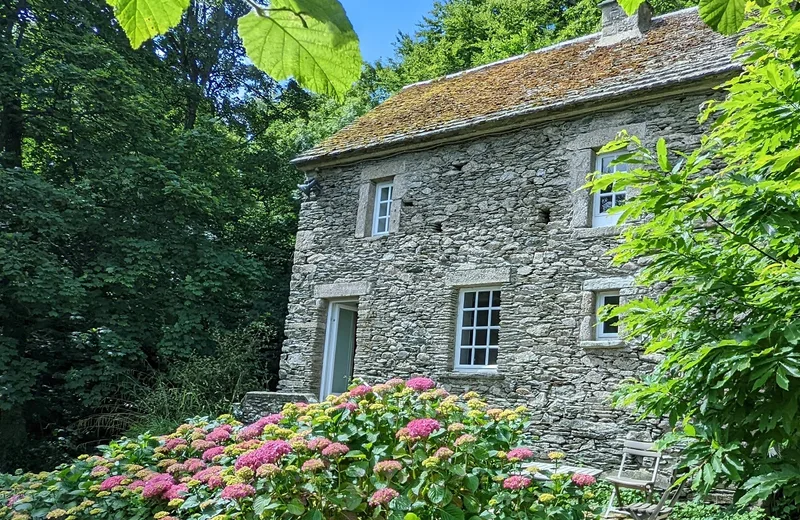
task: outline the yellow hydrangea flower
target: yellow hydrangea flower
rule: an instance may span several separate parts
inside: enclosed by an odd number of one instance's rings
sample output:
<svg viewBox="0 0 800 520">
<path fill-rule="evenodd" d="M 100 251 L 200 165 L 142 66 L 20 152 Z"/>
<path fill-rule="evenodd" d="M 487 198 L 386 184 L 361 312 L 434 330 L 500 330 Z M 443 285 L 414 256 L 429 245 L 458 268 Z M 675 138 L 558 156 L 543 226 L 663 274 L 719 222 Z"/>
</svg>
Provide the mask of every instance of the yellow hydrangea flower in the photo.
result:
<svg viewBox="0 0 800 520">
<path fill-rule="evenodd" d="M 168 516 L 169 513 L 165 511 L 162 511 L 155 513 L 153 516 L 155 520 L 160 520 L 160 519 L 165 517 Z"/>
<path fill-rule="evenodd" d="M 477 392 L 473 391 L 469 391 L 463 395 L 463 398 L 467 400 L 476 399 L 480 397 L 480 396 Z"/>
<path fill-rule="evenodd" d="M 556 498 L 553 494 L 547 493 L 543 493 L 539 498 L 539 502 L 546 504 L 555 500 Z"/>
<path fill-rule="evenodd" d="M 55 509 L 47 513 L 46 518 L 49 519 L 57 519 L 67 515 L 67 511 L 59 508 L 60 509 Z"/>
<path fill-rule="evenodd" d="M 103 511 L 103 510 L 98 508 L 94 508 L 93 510 L 92 508 L 89 512 L 90 515 L 98 515 L 104 512 Z"/>
<path fill-rule="evenodd" d="M 111 495 L 111 492 L 109 491 L 101 491 L 97 493 L 97 496 L 101 498 L 106 497 Z"/>
<path fill-rule="evenodd" d="M 565 455 L 563 452 L 555 451 L 548 453 L 548 458 L 551 460 L 555 461 L 559 460 L 564 459 Z"/>
<path fill-rule="evenodd" d="M 247 466 L 245 466 L 236 471 L 236 477 L 246 482 L 251 480 L 255 477 L 255 473 L 253 469 Z"/>
<path fill-rule="evenodd" d="M 422 463 L 423 466 L 428 468 L 437 466 L 440 462 L 440 458 L 433 456 L 426 458 Z"/>
<path fill-rule="evenodd" d="M 90 485 L 89 491 L 94 492 L 99 492 L 101 488 L 100 485 L 92 485 L 91 487 Z"/>
<path fill-rule="evenodd" d="M 179 507 L 183 504 L 185 500 L 181 498 L 177 498 L 170 500 L 168 503 L 168 507 L 174 508 L 178 508 Z"/>
</svg>

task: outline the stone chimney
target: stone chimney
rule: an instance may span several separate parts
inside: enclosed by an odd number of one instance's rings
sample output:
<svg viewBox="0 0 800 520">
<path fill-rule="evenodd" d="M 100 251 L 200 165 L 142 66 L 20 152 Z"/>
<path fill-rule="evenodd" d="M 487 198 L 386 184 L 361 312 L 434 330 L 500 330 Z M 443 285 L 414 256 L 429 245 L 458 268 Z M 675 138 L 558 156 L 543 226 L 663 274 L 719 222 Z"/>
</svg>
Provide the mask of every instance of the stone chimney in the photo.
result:
<svg viewBox="0 0 800 520">
<path fill-rule="evenodd" d="M 616 0 L 603 0 L 599 4 L 602 14 L 602 33 L 598 45 L 603 46 L 612 45 L 625 40 L 641 37 L 650 27 L 653 10 L 649 3 L 643 2 L 632 16 L 628 16 Z"/>
</svg>

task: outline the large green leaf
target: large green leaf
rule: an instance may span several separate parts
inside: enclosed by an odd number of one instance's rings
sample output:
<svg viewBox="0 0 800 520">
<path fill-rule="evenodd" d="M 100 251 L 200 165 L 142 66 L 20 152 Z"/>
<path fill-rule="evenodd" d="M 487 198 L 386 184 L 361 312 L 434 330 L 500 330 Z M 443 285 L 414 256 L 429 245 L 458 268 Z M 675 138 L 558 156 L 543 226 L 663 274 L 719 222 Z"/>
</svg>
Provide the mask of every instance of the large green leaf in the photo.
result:
<svg viewBox="0 0 800 520">
<path fill-rule="evenodd" d="M 143 42 L 165 32 L 179 23 L 183 13 L 188 7 L 191 0 L 106 0 L 114 9 L 115 15 L 121 26 L 134 48 L 138 48 Z"/>
<path fill-rule="evenodd" d="M 744 21 L 744 15 L 746 0 L 700 0 L 699 13 L 701 18 L 711 27 L 720 33 L 728 35 L 735 34 L 741 27 Z"/>
<path fill-rule="evenodd" d="M 646 0 L 618 0 L 619 5 L 623 8 L 628 15 L 632 15 L 639 7 Z"/>
<path fill-rule="evenodd" d="M 360 76 L 362 61 L 357 37 L 341 5 L 337 0 L 275 0 L 268 10 L 253 11 L 239 19 L 239 32 L 248 55 L 255 65 L 277 80 L 295 78 L 300 85 L 315 92 L 341 98 L 344 94 Z"/>
</svg>

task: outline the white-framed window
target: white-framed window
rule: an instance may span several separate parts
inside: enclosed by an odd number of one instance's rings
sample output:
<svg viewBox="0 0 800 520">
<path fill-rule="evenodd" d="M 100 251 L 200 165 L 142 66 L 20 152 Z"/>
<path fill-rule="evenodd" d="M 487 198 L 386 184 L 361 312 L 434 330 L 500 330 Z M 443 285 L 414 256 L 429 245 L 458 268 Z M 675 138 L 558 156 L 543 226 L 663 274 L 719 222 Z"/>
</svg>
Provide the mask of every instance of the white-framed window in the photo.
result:
<svg viewBox="0 0 800 520">
<path fill-rule="evenodd" d="M 607 306 L 611 307 L 620 305 L 620 291 L 605 291 L 596 293 L 596 334 L 596 340 L 607 340 L 619 338 L 619 321 L 617 317 L 612 317 L 605 320 L 601 320 L 601 309 Z"/>
<path fill-rule="evenodd" d="M 461 290 L 459 294 L 459 303 L 456 336 L 456 351 L 455 368 L 460 370 L 491 369 L 496 368 L 499 344 L 501 300 L 501 289 L 493 288 L 473 288 Z"/>
<path fill-rule="evenodd" d="M 612 208 L 624 204 L 626 197 L 626 191 L 615 191 L 614 186 L 610 185 L 602 191 L 594 194 L 594 198 L 592 202 L 592 227 L 604 227 L 616 225 L 619 219 L 619 214 L 608 215 L 608 211 Z M 612 164 L 617 158 L 625 153 L 625 151 L 606 153 L 596 155 L 596 170 L 604 174 L 624 171 L 628 171 L 628 165 L 624 163 Z"/>
<path fill-rule="evenodd" d="M 372 236 L 384 235 L 389 233 L 390 225 L 391 208 L 393 195 L 393 181 L 376 183 L 375 188 L 375 202 L 373 212 L 373 219 Z"/>
</svg>

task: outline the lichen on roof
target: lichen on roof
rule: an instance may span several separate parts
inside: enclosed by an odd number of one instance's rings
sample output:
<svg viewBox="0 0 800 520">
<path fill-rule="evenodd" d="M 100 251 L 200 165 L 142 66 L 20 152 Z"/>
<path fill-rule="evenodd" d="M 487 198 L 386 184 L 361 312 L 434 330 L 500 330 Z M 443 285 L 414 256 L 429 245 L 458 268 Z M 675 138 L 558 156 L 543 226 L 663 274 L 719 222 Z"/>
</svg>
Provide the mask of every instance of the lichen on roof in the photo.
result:
<svg viewBox="0 0 800 520">
<path fill-rule="evenodd" d="M 642 36 L 608 46 L 597 46 L 599 34 L 590 35 L 472 70 L 408 86 L 379 106 L 339 132 L 297 158 L 294 163 L 301 164 L 403 142 L 433 133 L 459 129 L 490 120 L 497 120 L 555 105 L 563 107 L 602 96 L 626 95 L 660 85 L 692 81 L 725 70 L 734 70 L 736 66 L 731 60 L 737 38 L 719 35 L 701 21 L 695 8 L 653 18 L 651 29 Z"/>
</svg>

